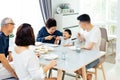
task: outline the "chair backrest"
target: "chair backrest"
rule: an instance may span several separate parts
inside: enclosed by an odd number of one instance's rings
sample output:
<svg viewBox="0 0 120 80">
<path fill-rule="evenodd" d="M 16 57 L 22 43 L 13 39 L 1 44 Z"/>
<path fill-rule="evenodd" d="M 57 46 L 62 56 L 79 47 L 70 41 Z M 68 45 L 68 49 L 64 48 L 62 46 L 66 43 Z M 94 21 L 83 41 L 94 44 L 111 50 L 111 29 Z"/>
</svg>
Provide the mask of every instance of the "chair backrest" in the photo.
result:
<svg viewBox="0 0 120 80">
<path fill-rule="evenodd" d="M 106 40 L 102 38 L 101 41 L 100 48 L 99 46 L 100 50 L 101 51 L 107 52 L 106 51 Z"/>
<path fill-rule="evenodd" d="M 102 53 L 106 53 L 106 47 L 107 49 L 106 44 L 106 40 L 105 39 L 101 39 L 100 52 Z M 98 66 L 102 64 L 103 62 L 104 64 L 105 59 L 105 55 L 101 57 L 100 57 L 99 61 Z"/>
<path fill-rule="evenodd" d="M 100 27 L 101 35 L 101 37 L 107 41 L 108 43 L 108 39 L 107 30 L 104 28 Z"/>
<path fill-rule="evenodd" d="M 101 32 L 101 39 L 102 37 L 101 42 L 99 49 L 100 47 L 101 54 L 102 52 L 106 53 L 107 47 L 107 40 L 108 42 L 107 32 L 105 28 L 100 28 Z M 105 55 L 103 56 L 99 59 L 99 63 L 96 65 L 99 66 L 103 63 L 104 63 L 105 59 Z"/>
</svg>

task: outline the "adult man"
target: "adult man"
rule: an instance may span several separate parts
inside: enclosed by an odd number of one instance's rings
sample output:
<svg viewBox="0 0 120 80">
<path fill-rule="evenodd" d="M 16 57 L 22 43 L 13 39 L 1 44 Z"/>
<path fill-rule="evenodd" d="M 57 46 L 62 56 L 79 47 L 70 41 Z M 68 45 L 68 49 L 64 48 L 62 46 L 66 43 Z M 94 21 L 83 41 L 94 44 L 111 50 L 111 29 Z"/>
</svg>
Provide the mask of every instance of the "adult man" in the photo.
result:
<svg viewBox="0 0 120 80">
<path fill-rule="evenodd" d="M 3 79 L 10 78 L 8 77 L 13 77 L 17 78 L 17 76 L 13 69 L 12 68 L 9 63 L 9 61 L 11 61 L 10 57 L 11 59 L 11 56 L 8 50 L 9 46 L 9 34 L 13 31 L 14 27 L 14 23 L 12 19 L 10 18 L 4 18 L 1 23 L 0 39 L 0 80 Z M 7 59 L 8 56 L 8 61 Z"/>
<path fill-rule="evenodd" d="M 91 23 L 91 20 L 88 14 L 83 14 L 81 15 L 76 19 L 80 22 L 79 23 L 80 27 L 85 31 L 86 31 L 84 35 L 84 33 L 82 34 L 83 33 L 78 33 L 78 39 L 85 42 L 85 45 L 81 47 L 84 49 L 89 50 L 95 50 L 99 51 L 99 47 L 101 42 L 101 33 L 99 28 L 98 27 L 94 27 Z M 97 60 L 91 63 L 86 66 L 87 69 L 92 68 L 98 64 L 99 60 Z M 91 80 L 92 76 L 91 75 L 87 76 L 89 77 L 88 80 Z M 81 74 L 81 70 L 79 70 L 78 73 Z"/>
</svg>

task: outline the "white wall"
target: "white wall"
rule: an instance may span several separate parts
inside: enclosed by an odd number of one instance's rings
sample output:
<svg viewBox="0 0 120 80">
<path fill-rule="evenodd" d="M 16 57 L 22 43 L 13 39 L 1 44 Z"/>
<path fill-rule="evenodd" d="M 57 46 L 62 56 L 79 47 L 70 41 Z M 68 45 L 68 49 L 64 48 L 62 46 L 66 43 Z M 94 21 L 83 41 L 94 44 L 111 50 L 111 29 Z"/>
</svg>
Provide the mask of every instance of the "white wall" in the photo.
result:
<svg viewBox="0 0 120 80">
<path fill-rule="evenodd" d="M 43 21 L 41 13 L 39 4 L 39 0 L 0 0 L 0 23 L 2 19 L 6 17 L 11 17 L 14 21 L 16 25 L 15 26 L 16 28 L 15 29 L 21 24 L 24 23 L 30 23 L 32 26 L 35 32 L 35 34 L 37 34 L 39 29 L 43 26 Z M 14 34 L 16 31 L 16 30 L 14 30 Z"/>
<path fill-rule="evenodd" d="M 116 54 L 120 54 L 120 0 L 118 0 L 118 23 L 117 27 L 118 25 L 117 30 L 117 42 L 116 45 L 117 43 L 116 50 Z"/>
<path fill-rule="evenodd" d="M 74 9 L 75 12 L 80 12 L 78 11 L 79 9 L 79 1 L 81 0 L 52 0 L 52 10 L 53 16 L 56 11 L 56 8 L 62 3 L 69 3 L 70 4 L 72 9 Z"/>
</svg>

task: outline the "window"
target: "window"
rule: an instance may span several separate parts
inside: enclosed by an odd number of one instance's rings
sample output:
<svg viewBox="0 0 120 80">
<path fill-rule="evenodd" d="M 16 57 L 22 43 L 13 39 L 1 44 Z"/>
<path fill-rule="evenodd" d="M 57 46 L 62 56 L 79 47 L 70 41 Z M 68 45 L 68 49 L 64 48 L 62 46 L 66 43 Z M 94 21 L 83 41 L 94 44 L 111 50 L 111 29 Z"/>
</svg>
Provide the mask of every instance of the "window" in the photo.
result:
<svg viewBox="0 0 120 80">
<path fill-rule="evenodd" d="M 89 14 L 92 19 L 92 23 L 95 25 L 99 26 L 103 26 L 107 28 L 108 32 L 108 34 L 114 34 L 116 33 L 116 29 L 117 15 L 117 0 L 80 0 L 80 11 L 79 9 L 80 13 L 80 14 L 84 14 L 85 13 Z"/>
<path fill-rule="evenodd" d="M 15 34 L 16 32 L 16 30 L 19 25 L 23 23 L 30 23 L 33 27 L 35 34 L 36 36 L 38 32 L 38 31 L 44 24 L 40 8 L 39 4 L 39 0 L 0 0 L 0 11 L 1 9 L 0 14 L 0 21 L 5 17 L 11 17 L 14 21 L 16 25 L 14 26 L 16 27 L 14 31 Z"/>
<path fill-rule="evenodd" d="M 103 22 L 101 21 L 105 20 L 105 14 L 104 16 L 105 12 L 105 8 L 104 3 L 105 5 L 105 0 L 81 0 L 80 3 L 80 14 L 86 13 L 90 15 L 92 19 L 92 22 L 101 22 L 99 21 Z"/>
<path fill-rule="evenodd" d="M 117 0 L 107 0 L 108 5 L 107 6 L 107 15 L 108 13 L 107 20 L 110 21 L 116 21 L 117 19 Z"/>
</svg>

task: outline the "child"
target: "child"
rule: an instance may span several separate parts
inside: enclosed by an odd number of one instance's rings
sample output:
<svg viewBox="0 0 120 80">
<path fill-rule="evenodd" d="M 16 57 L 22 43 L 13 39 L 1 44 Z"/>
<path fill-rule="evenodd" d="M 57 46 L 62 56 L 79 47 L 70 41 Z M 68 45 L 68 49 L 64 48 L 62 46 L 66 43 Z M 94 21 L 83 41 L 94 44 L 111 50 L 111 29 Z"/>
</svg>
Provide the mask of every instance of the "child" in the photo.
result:
<svg viewBox="0 0 120 80">
<path fill-rule="evenodd" d="M 66 30 L 65 29 L 62 37 L 60 37 L 60 39 L 57 39 L 56 37 L 55 44 L 59 44 L 57 43 L 61 40 L 61 45 L 66 46 L 72 46 L 73 44 L 72 40 L 70 39 L 72 34 L 71 30 L 67 29 Z"/>
</svg>

